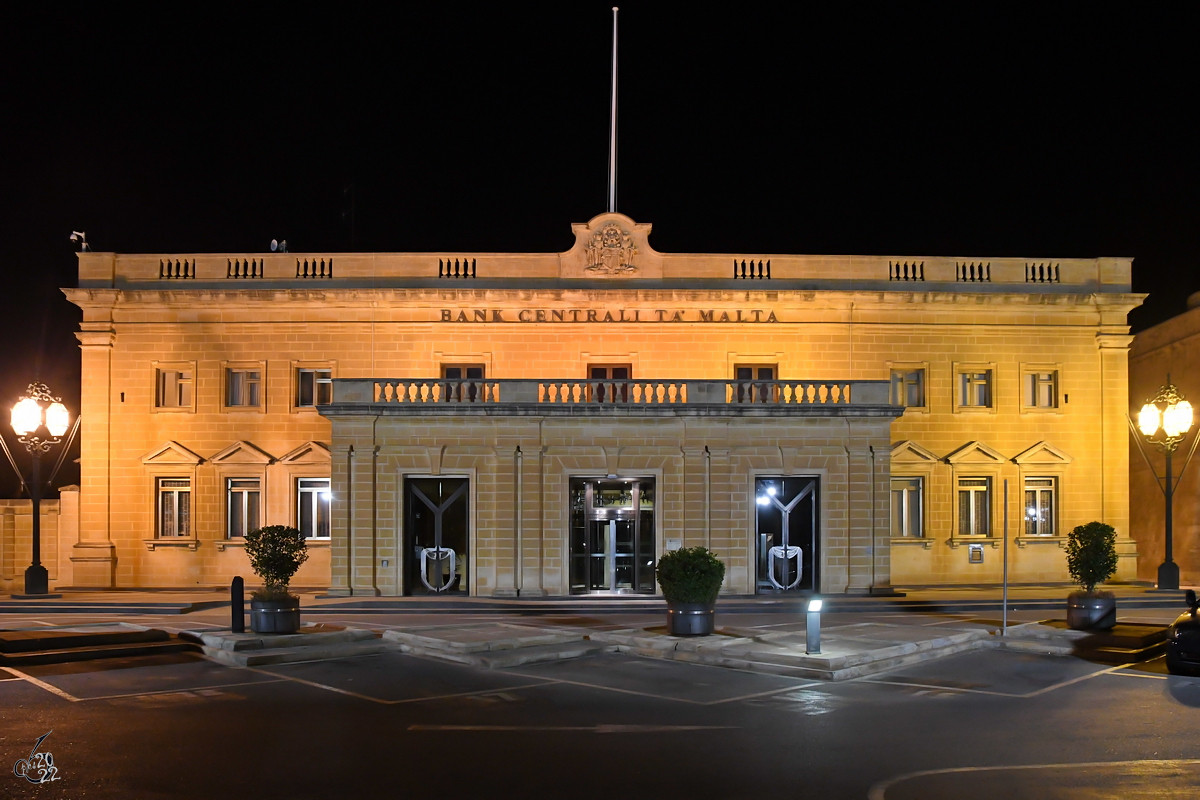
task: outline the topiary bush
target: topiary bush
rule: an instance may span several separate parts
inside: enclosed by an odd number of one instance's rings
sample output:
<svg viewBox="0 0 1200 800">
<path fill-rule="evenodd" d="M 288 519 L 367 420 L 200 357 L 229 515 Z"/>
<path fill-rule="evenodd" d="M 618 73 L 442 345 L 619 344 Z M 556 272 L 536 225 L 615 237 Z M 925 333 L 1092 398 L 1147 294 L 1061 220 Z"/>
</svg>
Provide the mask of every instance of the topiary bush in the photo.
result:
<svg viewBox="0 0 1200 800">
<path fill-rule="evenodd" d="M 1080 585 L 1081 589 L 1088 595 L 1094 594 L 1095 586 L 1107 580 L 1116 572 L 1118 558 L 1115 547 L 1116 537 L 1115 530 L 1112 526 L 1096 521 L 1075 527 L 1069 534 L 1066 550 L 1067 567 L 1071 578 Z"/>
<path fill-rule="evenodd" d="M 298 529 L 288 526 L 274 525 L 260 528 L 248 533 L 245 538 L 245 549 L 254 572 L 263 582 L 263 587 L 255 591 L 252 596 L 261 601 L 278 601 L 290 597 L 288 586 L 291 579 L 308 557 L 306 542 Z"/>
<path fill-rule="evenodd" d="M 715 601 L 720 590 L 725 572 L 725 565 L 710 551 L 703 547 L 683 548 L 665 553 L 659 560 L 656 569 L 656 577 L 666 600 L 671 603 L 711 604 Z"/>
</svg>

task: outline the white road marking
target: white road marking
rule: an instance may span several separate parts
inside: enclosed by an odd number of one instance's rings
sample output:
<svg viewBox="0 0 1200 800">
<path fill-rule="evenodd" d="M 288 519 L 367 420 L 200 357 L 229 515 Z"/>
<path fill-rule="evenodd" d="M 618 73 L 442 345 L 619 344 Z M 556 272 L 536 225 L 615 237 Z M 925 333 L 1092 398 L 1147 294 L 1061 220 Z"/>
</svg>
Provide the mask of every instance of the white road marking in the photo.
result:
<svg viewBox="0 0 1200 800">
<path fill-rule="evenodd" d="M 1132 672 L 1118 672 L 1110 674 L 1118 676 L 1125 677 L 1146 678 L 1151 679 L 1166 680 L 1173 676 L 1146 673 Z"/>
<path fill-rule="evenodd" d="M 1135 662 L 1131 662 L 1095 672 L 1062 682 L 1033 692 L 1022 696 L 1023 697 L 1034 697 L 1076 683 L 1133 666 Z"/>
<path fill-rule="evenodd" d="M 881 685 L 900 686 L 914 688 L 961 693 L 971 693 L 1004 697 L 1022 697 L 1024 695 L 962 687 L 899 681 L 894 680 L 872 679 L 867 678 L 859 682 Z"/>
<path fill-rule="evenodd" d="M 82 701 L 93 701 L 176 693 L 187 692 L 200 692 L 204 690 L 283 682 L 283 677 L 272 680 L 253 681 L 198 687 L 192 687 L 185 689 L 170 689 L 101 696 L 78 698 Z"/>
<path fill-rule="evenodd" d="M 242 667 L 242 669 L 284 680 L 298 683 L 354 697 L 378 704 L 387 705 L 394 705 L 490 694 L 503 691 L 508 691 L 536 687 L 559 682 L 552 679 L 536 679 L 540 682 L 506 687 L 495 687 L 487 689 L 441 695 L 393 700 L 387 700 L 292 676 L 283 675 L 252 667 Z M 287 664 L 278 666 L 291 666 Z"/>
<path fill-rule="evenodd" d="M 0 667 L 2 669 L 12 674 L 17 677 L 65 699 L 71 702 L 79 702 L 80 699 L 54 686 L 22 672 L 14 668 L 8 667 Z"/>
<path fill-rule="evenodd" d="M 683 731 L 733 730 L 736 726 L 644 725 L 607 725 L 603 724 L 592 726 L 535 726 L 463 725 L 414 724 L 409 726 L 409 731 L 468 731 L 491 732 L 539 732 L 544 731 L 567 732 L 614 733 L 657 733 Z"/>
<path fill-rule="evenodd" d="M 709 706 L 762 697 L 793 691 L 797 691 L 820 686 L 828 686 L 828 684 L 819 682 L 810 683 L 764 691 L 740 696 L 705 702 L 699 704 Z"/>
<path fill-rule="evenodd" d="M 886 800 L 886 791 L 899 783 L 916 778 L 934 775 L 971 773 L 1001 771 L 1044 770 L 1068 768 L 1072 769 L 1087 768 L 1099 768 L 1133 766 L 1176 766 L 1200 764 L 1200 759 L 1148 759 L 1140 760 L 1105 762 L 1085 762 L 1023 765 L 963 767 L 926 770 L 907 773 L 877 783 L 868 791 L 868 800 Z"/>
<path fill-rule="evenodd" d="M 995 696 L 1018 698 L 1030 698 L 1083 681 L 1130 667 L 1133 664 L 1124 664 L 1090 673 L 1023 694 L 969 688 L 934 684 L 926 684 L 917 682 L 880 679 L 864 679 L 860 682 L 873 684 L 903 686 L 924 689 L 934 689 L 942 691 L 972 693 Z"/>
</svg>

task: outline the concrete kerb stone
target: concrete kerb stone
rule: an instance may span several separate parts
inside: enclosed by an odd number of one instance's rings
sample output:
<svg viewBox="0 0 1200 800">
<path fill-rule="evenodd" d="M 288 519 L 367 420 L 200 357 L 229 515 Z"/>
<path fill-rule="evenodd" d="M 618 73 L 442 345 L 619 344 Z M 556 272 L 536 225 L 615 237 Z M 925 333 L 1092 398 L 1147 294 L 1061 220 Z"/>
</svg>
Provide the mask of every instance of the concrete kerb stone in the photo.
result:
<svg viewBox="0 0 1200 800">
<path fill-rule="evenodd" d="M 422 651 L 451 654 L 467 654 L 564 644 L 586 640 L 587 636 L 583 631 L 534 627 L 505 623 L 476 623 L 461 625 L 450 625 L 431 628 L 422 628 L 416 631 L 391 629 L 382 634 L 384 639 L 402 644 L 417 652 Z"/>
<path fill-rule="evenodd" d="M 828 637 L 820 655 L 805 654 L 802 634 L 765 634 L 761 637 L 708 637 L 697 639 L 652 634 L 646 631 L 631 632 L 619 631 L 594 633 L 593 640 L 615 645 L 619 651 L 637 655 L 799 677 L 837 681 L 860 677 L 972 649 L 995 646 L 995 638 L 984 628 L 942 633 L 926 640 L 889 643 L 873 639 L 849 637 Z"/>
<path fill-rule="evenodd" d="M 303 661 L 324 660 L 395 651 L 399 649 L 398 644 L 383 641 L 371 630 L 351 628 L 332 630 L 313 627 L 298 634 L 266 635 L 225 631 L 181 631 L 181 637 L 200 642 L 205 655 L 217 661 L 233 666 L 252 666 Z"/>
</svg>

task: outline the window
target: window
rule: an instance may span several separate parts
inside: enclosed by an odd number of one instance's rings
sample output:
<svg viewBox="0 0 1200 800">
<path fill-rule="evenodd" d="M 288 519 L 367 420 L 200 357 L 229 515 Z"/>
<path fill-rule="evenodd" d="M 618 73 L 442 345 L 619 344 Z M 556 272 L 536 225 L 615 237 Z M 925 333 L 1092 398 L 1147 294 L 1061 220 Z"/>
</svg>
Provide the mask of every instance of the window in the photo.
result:
<svg viewBox="0 0 1200 800">
<path fill-rule="evenodd" d="M 971 370 L 963 371 L 958 374 L 959 384 L 959 406 L 967 408 L 990 408 L 992 404 L 992 370 Z"/>
<path fill-rule="evenodd" d="M 485 379 L 485 367 L 481 364 L 443 364 L 441 368 L 441 377 L 446 380 L 443 389 L 443 399 L 448 402 L 474 402 L 480 394 L 480 387 L 473 382 Z"/>
<path fill-rule="evenodd" d="M 1023 376 L 1024 380 L 1023 395 L 1023 405 L 1028 408 L 1051 409 L 1058 407 L 1058 388 L 1057 371 L 1040 371 L 1026 372 Z"/>
<path fill-rule="evenodd" d="M 190 478 L 158 478 L 157 483 L 157 534 L 160 538 L 183 537 L 191 537 L 190 524 Z"/>
<path fill-rule="evenodd" d="M 296 376 L 297 393 L 296 398 L 296 407 L 311 407 L 332 403 L 332 384 L 331 369 L 321 369 L 298 368 Z"/>
<path fill-rule="evenodd" d="M 330 511 L 330 478 L 300 478 L 297 482 L 298 507 L 297 512 L 297 526 L 304 538 L 330 538 L 330 523 L 331 518 Z"/>
<path fill-rule="evenodd" d="M 227 482 L 227 501 L 228 509 L 227 534 L 229 538 L 242 537 L 260 527 L 260 480 L 256 478 L 230 478 Z"/>
<path fill-rule="evenodd" d="M 891 402 L 902 406 L 922 408 L 926 405 L 925 398 L 925 369 L 915 369 L 911 370 L 891 370 Z"/>
<path fill-rule="evenodd" d="M 1055 536 L 1055 499 L 1056 479 L 1051 477 L 1026 477 L 1024 482 L 1025 498 L 1025 536 Z"/>
<path fill-rule="evenodd" d="M 156 398 L 155 404 L 157 408 L 190 408 L 192 404 L 192 370 L 158 368 L 156 372 L 157 379 Z"/>
<path fill-rule="evenodd" d="M 735 365 L 735 379 L 739 381 L 746 380 L 775 380 L 776 374 L 776 365 Z"/>
<path fill-rule="evenodd" d="M 261 382 L 262 371 L 258 368 L 226 368 L 226 407 L 261 407 Z"/>
<path fill-rule="evenodd" d="M 766 402 L 771 399 L 777 402 L 778 398 L 779 387 L 775 384 L 777 369 L 776 365 L 748 364 L 739 364 L 734 367 L 735 378 L 738 382 L 736 386 L 736 401 L 740 403 L 745 402 Z M 753 381 L 771 382 L 769 383 L 748 383 Z"/>
<path fill-rule="evenodd" d="M 963 477 L 958 479 L 958 505 L 959 521 L 958 530 L 959 536 L 990 536 L 990 495 L 991 477 Z"/>
<path fill-rule="evenodd" d="M 609 365 L 597 364 L 588 366 L 588 402 L 605 402 L 607 397 L 608 402 L 627 402 L 628 398 L 629 387 L 627 383 L 607 383 L 611 381 L 626 381 L 630 379 L 632 370 L 630 365 Z"/>
<path fill-rule="evenodd" d="M 923 537 L 922 510 L 922 479 L 918 477 L 891 477 L 891 486 L 892 503 L 891 510 L 891 536 L 895 538 L 906 537 Z"/>
</svg>

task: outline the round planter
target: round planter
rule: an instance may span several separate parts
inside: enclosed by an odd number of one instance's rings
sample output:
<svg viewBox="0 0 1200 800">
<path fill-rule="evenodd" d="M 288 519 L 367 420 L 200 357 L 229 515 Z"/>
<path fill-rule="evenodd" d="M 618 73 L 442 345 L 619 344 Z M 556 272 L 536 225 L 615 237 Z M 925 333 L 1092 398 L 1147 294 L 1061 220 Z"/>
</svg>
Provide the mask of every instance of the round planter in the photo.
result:
<svg viewBox="0 0 1200 800">
<path fill-rule="evenodd" d="M 251 605 L 251 628 L 253 632 L 261 634 L 290 634 L 299 632 L 301 623 L 299 601 L 299 597 L 290 597 L 279 601 L 262 601 L 252 598 Z"/>
<path fill-rule="evenodd" d="M 715 603 L 673 603 L 668 601 L 668 634 L 676 636 L 696 636 L 709 635 L 714 631 L 715 615 Z"/>
<path fill-rule="evenodd" d="M 1116 603 L 1114 597 L 1069 596 L 1067 604 L 1067 623 L 1069 628 L 1077 630 L 1109 630 L 1116 624 Z"/>
</svg>

